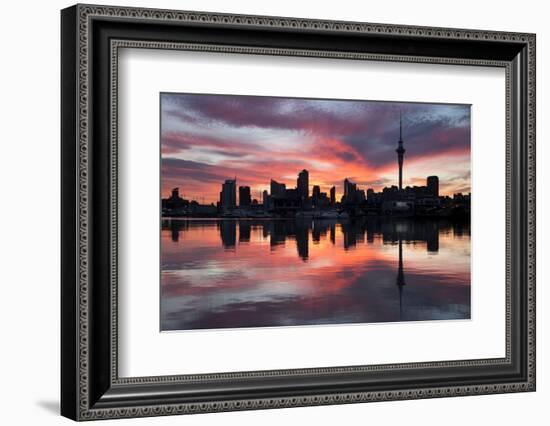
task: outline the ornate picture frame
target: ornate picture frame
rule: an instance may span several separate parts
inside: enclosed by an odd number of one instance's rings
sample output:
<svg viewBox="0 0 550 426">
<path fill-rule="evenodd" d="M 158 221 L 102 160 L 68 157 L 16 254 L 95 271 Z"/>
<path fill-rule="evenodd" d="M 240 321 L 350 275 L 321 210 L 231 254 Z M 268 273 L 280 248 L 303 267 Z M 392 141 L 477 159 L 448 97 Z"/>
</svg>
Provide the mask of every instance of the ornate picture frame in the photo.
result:
<svg viewBox="0 0 550 426">
<path fill-rule="evenodd" d="M 61 153 L 62 179 L 61 386 L 61 414 L 75 420 L 85 420 L 257 409 L 531 391 L 535 388 L 535 35 L 518 33 L 254 16 L 87 5 L 77 5 L 61 11 L 62 89 Z M 117 100 L 119 48 L 182 50 L 268 55 L 433 64 L 472 65 L 504 68 L 506 75 L 506 166 L 506 231 L 506 356 L 501 358 L 371 365 L 333 366 L 317 368 L 142 377 L 119 377 L 118 338 L 118 200 Z"/>
</svg>

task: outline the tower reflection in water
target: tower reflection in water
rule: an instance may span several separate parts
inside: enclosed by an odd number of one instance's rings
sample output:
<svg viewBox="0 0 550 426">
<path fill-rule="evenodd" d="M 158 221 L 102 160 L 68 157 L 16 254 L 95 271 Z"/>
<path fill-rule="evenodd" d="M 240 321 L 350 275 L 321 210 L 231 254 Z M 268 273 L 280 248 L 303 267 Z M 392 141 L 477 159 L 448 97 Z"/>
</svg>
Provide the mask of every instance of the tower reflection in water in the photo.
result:
<svg viewBox="0 0 550 426">
<path fill-rule="evenodd" d="M 368 218 L 359 220 L 340 222 L 333 220 L 163 220 L 161 314 L 162 330 L 206 328 L 244 327 L 442 319 L 464 319 L 470 317 L 470 276 L 469 253 L 470 223 L 453 223 L 442 220 L 421 221 L 410 219 Z M 445 243 L 440 251 L 440 240 Z"/>
</svg>

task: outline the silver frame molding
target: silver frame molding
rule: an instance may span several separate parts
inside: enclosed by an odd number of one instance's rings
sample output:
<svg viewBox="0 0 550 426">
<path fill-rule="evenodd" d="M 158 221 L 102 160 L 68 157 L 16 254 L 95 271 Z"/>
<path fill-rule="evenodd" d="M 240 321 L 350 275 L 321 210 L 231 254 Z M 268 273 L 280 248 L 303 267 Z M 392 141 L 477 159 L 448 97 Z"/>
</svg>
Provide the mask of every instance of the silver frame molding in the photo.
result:
<svg viewBox="0 0 550 426">
<path fill-rule="evenodd" d="M 62 12 L 62 414 L 75 420 L 87 420 L 302 406 L 514 392 L 535 391 L 535 35 L 531 34 L 255 16 L 84 5 L 76 5 Z M 279 56 L 301 56 L 358 60 L 430 63 L 505 68 L 506 75 L 506 356 L 502 358 L 419 363 L 330 367 L 326 368 L 124 378 L 118 377 L 117 214 L 118 193 L 117 176 L 118 53 L 121 48 L 183 50 Z M 397 41 L 406 48 L 418 46 L 418 53 L 388 52 L 388 43 Z M 335 49 L 323 49 L 307 38 L 311 35 L 326 37 Z M 210 29 L 227 32 L 232 38 L 226 43 L 212 41 Z M 250 33 L 265 34 L 267 42 L 260 46 L 247 42 Z M 438 55 L 440 45 L 456 48 L 457 56 Z M 238 392 L 231 393 L 227 387 L 238 387 L 236 383 L 244 383 Z M 488 372 L 487 378 L 472 379 L 480 371 Z M 420 378 L 433 384 L 420 385 Z M 185 34 L 175 36 L 174 28 Z M 382 383 L 383 375 L 392 378 Z"/>
</svg>

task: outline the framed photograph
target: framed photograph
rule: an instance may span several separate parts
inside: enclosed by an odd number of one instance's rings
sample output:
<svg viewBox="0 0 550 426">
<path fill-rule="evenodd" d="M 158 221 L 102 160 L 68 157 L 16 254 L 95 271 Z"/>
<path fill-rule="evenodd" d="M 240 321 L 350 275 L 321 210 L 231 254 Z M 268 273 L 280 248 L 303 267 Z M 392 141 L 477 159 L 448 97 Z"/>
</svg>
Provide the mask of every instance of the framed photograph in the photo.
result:
<svg viewBox="0 0 550 426">
<path fill-rule="evenodd" d="M 517 33 L 84 5 L 77 5 L 61 11 L 62 85 L 62 342 L 61 413 L 69 419 L 85 420 L 471 395 L 535 390 L 535 34 Z"/>
</svg>

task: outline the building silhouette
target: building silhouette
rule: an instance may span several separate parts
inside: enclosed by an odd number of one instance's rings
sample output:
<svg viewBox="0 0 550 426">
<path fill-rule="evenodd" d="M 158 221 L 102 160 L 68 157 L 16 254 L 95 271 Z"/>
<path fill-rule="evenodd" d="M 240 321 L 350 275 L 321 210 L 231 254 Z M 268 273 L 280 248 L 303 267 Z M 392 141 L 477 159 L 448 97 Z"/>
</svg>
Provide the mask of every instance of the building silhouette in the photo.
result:
<svg viewBox="0 0 550 426">
<path fill-rule="evenodd" d="M 312 189 L 312 205 L 315 207 L 317 207 L 319 203 L 320 195 L 321 194 L 320 187 L 319 185 L 314 185 Z"/>
<path fill-rule="evenodd" d="M 179 188 L 173 188 L 170 197 L 161 200 L 161 203 L 163 211 L 177 211 L 185 208 L 189 206 L 189 201 L 184 199 L 180 197 Z"/>
<path fill-rule="evenodd" d="M 236 205 L 236 179 L 232 180 L 226 180 L 222 185 L 222 190 L 220 193 L 220 205 L 223 210 L 230 210 L 235 209 Z"/>
<path fill-rule="evenodd" d="M 309 197 L 309 175 L 308 171 L 304 169 L 298 174 L 297 183 L 297 190 L 298 196 L 302 201 L 303 202 L 307 201 Z"/>
<path fill-rule="evenodd" d="M 344 194 L 342 198 L 342 204 L 349 206 L 352 205 L 357 205 L 362 203 L 366 200 L 365 191 L 363 190 L 359 190 L 356 183 L 354 183 L 347 178 L 344 181 Z"/>
<path fill-rule="evenodd" d="M 284 198 L 286 194 L 286 184 L 282 183 L 280 183 L 272 179 L 271 178 L 270 185 L 270 193 L 271 197 L 276 198 Z"/>
<path fill-rule="evenodd" d="M 434 197 L 439 197 L 439 180 L 438 176 L 428 176 L 427 179 L 427 188 L 430 194 Z"/>
<path fill-rule="evenodd" d="M 333 208 L 336 204 L 336 187 L 334 186 L 333 185 L 330 189 L 330 204 Z"/>
<path fill-rule="evenodd" d="M 240 186 L 239 189 L 239 206 L 242 207 L 247 207 L 251 205 L 251 194 L 250 187 L 248 186 Z"/>
<path fill-rule="evenodd" d="M 344 194 L 342 200 L 343 204 L 349 204 L 353 203 L 355 198 L 355 194 L 357 190 L 357 185 L 346 178 L 344 181 Z"/>
</svg>

